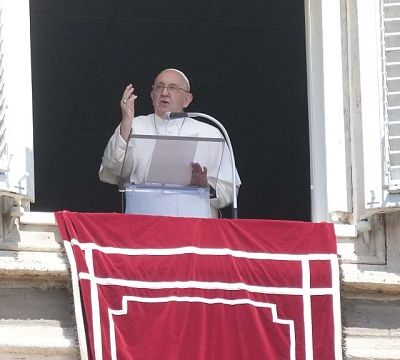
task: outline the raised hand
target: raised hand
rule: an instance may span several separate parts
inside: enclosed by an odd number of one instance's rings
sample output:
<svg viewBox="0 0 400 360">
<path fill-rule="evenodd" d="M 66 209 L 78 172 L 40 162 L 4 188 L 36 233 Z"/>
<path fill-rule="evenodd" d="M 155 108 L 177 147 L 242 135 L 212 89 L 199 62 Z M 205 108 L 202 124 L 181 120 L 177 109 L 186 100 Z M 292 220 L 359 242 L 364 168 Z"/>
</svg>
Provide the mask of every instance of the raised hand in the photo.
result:
<svg viewBox="0 0 400 360">
<path fill-rule="evenodd" d="M 137 97 L 134 93 L 134 88 L 132 84 L 129 84 L 125 89 L 120 102 L 122 117 L 120 129 L 121 136 L 127 141 L 129 137 L 133 121 L 135 114 L 135 101 Z"/>
</svg>

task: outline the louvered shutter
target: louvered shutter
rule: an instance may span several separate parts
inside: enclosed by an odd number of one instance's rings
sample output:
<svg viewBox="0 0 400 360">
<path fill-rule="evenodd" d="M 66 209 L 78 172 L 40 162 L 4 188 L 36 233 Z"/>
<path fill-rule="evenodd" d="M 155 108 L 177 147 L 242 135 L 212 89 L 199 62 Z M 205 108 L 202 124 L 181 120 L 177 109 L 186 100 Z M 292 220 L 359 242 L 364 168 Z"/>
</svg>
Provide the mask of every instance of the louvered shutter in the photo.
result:
<svg viewBox="0 0 400 360">
<path fill-rule="evenodd" d="M 386 0 L 383 3 L 383 11 L 382 15 L 383 21 L 383 44 L 384 56 L 383 60 L 384 64 L 384 82 L 385 86 L 384 90 L 385 146 L 385 162 L 384 166 L 386 178 L 386 184 L 391 192 L 400 193 L 400 1 Z"/>
<path fill-rule="evenodd" d="M 1 10 L 0 12 L 0 173 L 4 175 L 8 170 L 8 149 L 6 141 L 6 131 L 5 116 L 6 116 L 4 92 L 4 69 L 3 62 L 4 56 L 3 58 L 2 24 L 2 19 L 3 15 Z"/>
</svg>

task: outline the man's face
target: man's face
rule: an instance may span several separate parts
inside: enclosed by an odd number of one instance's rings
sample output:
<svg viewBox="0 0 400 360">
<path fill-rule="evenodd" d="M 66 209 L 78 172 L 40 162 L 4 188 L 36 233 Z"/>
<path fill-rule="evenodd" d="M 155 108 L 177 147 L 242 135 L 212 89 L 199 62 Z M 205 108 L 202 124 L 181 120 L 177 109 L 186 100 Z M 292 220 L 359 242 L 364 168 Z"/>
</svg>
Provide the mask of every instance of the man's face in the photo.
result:
<svg viewBox="0 0 400 360">
<path fill-rule="evenodd" d="M 189 92 L 188 85 L 178 72 L 169 70 L 165 70 L 159 74 L 155 80 L 151 94 L 151 96 L 155 112 L 158 116 L 163 117 L 166 112 L 182 112 L 191 102 L 193 97 Z"/>
</svg>

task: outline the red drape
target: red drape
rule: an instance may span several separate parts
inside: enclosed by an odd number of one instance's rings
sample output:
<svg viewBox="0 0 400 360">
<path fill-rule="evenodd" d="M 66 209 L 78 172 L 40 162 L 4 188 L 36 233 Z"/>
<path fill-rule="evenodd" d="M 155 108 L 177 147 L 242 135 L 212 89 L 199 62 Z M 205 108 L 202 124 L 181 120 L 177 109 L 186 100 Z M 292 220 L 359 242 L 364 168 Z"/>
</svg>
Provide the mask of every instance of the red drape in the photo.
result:
<svg viewBox="0 0 400 360">
<path fill-rule="evenodd" d="M 233 360 L 256 359 L 337 359 L 341 357 L 339 279 L 335 238 L 332 224 L 285 221 L 196 219 L 133 215 L 60 212 L 55 214 L 61 234 L 66 243 L 72 270 L 79 282 L 79 295 L 75 290 L 76 305 L 82 304 L 80 339 L 86 339 L 88 359 L 136 359 L 140 360 L 171 359 L 209 360 L 226 359 Z"/>
</svg>

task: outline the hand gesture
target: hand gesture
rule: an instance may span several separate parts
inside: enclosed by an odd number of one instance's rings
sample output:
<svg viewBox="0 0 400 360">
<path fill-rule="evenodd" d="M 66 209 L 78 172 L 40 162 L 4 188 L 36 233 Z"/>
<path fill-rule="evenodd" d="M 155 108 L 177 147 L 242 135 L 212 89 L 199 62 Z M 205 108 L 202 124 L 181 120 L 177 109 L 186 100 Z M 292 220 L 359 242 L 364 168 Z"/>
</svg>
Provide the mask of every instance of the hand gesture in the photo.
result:
<svg viewBox="0 0 400 360">
<path fill-rule="evenodd" d="M 134 93 L 134 88 L 132 84 L 129 84 L 126 88 L 123 94 L 122 98 L 120 102 L 122 117 L 120 129 L 121 136 L 127 141 L 130 134 L 131 129 L 133 121 L 135 114 L 135 108 L 134 110 L 135 101 L 137 97 Z"/>
</svg>

